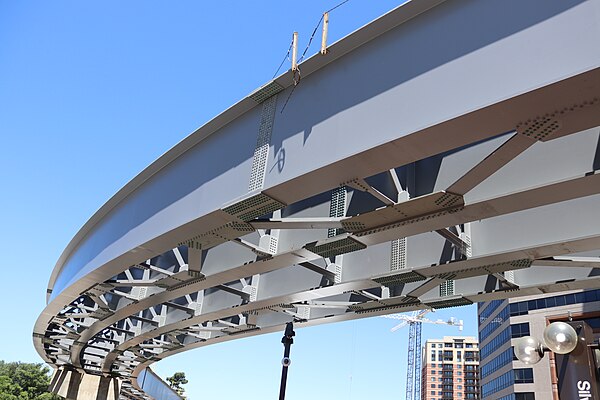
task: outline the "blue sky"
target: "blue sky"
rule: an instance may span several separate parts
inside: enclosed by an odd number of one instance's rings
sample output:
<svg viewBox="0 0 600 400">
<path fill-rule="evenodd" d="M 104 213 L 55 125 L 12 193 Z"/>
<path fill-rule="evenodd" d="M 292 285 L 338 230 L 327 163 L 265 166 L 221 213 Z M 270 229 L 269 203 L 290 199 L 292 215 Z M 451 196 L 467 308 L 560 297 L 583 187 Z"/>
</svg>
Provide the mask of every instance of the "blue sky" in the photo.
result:
<svg viewBox="0 0 600 400">
<path fill-rule="evenodd" d="M 340 1 L 168 1 L 28 1 L 0 0 L 0 188 L 1 255 L 4 281 L 0 293 L 0 313 L 4 322 L 0 335 L 0 359 L 40 362 L 31 342 L 32 326 L 45 304 L 45 289 L 52 269 L 62 250 L 88 218 L 124 184 L 185 136 L 270 79 L 286 53 L 294 30 L 299 32 L 302 51 L 322 13 Z M 388 332 L 395 322 L 381 317 L 299 330 L 292 352 L 293 363 L 288 381 L 288 399 L 346 399 L 382 395 L 402 397 L 406 372 L 407 331 Z M 251 400 L 277 397 L 282 349 L 279 333 L 206 347 L 162 361 L 152 367 L 163 377 L 182 370 L 189 376 L 188 393 L 193 400 L 215 395 L 231 398 L 232 392 Z M 330 14 L 330 42 L 342 37 L 397 6 L 402 0 L 351 0 Z M 465 320 L 465 335 L 476 335 L 477 327 L 474 307 L 440 311 L 433 318 L 455 316 Z M 425 326 L 424 338 L 458 333 L 456 328 Z M 308 53 L 317 52 L 318 39 Z"/>
</svg>

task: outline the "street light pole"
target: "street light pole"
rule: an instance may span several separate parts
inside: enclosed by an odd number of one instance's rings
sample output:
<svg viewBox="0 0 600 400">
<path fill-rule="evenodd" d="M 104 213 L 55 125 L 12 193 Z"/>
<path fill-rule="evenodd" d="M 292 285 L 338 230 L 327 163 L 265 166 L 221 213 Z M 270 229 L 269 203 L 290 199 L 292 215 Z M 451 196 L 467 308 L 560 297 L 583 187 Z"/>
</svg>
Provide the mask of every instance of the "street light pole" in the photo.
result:
<svg viewBox="0 0 600 400">
<path fill-rule="evenodd" d="M 293 329 L 293 322 L 287 323 L 284 335 L 281 341 L 284 346 L 284 356 L 282 360 L 282 371 L 280 389 L 279 400 L 284 400 L 285 398 L 288 368 L 291 363 L 291 361 L 289 357 L 290 353 L 291 346 L 293 343 L 293 336 L 295 336 L 295 333 Z"/>
</svg>

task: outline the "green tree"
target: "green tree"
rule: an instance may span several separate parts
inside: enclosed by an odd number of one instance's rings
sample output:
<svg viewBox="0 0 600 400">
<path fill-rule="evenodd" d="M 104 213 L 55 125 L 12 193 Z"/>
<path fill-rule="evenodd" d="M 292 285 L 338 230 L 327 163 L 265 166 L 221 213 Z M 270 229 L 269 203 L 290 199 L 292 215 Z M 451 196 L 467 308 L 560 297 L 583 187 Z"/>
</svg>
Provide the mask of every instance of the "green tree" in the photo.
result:
<svg viewBox="0 0 600 400">
<path fill-rule="evenodd" d="M 21 391 L 19 387 L 13 383 L 11 379 L 7 376 L 0 375 L 0 400 L 18 400 L 18 396 Z"/>
<path fill-rule="evenodd" d="M 188 380 L 186 379 L 185 374 L 184 372 L 177 372 L 172 376 L 165 379 L 169 382 L 169 384 L 178 394 L 183 396 L 185 390 L 181 385 L 187 384 Z"/>
<path fill-rule="evenodd" d="M 12 362 L 8 362 L 0 361 L 0 400 L 56 400 L 61 399 L 57 396 L 48 392 L 48 388 L 50 381 L 49 368 L 43 364 Z"/>
</svg>

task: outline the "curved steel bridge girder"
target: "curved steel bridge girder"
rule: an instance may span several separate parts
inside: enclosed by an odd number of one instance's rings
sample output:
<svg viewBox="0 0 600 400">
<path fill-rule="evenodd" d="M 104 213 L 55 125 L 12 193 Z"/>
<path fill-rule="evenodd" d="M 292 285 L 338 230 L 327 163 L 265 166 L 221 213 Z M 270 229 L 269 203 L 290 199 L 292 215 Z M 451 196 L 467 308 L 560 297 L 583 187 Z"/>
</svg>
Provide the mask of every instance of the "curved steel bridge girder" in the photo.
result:
<svg viewBox="0 0 600 400">
<path fill-rule="evenodd" d="M 192 348 L 278 330 L 292 320 L 303 326 L 428 307 L 448 307 L 495 299 L 600 286 L 600 213 L 596 210 L 600 197 L 600 56 L 598 52 L 600 0 L 470 1 L 413 0 L 330 47 L 329 55 L 314 57 L 301 64 L 303 80 L 294 89 L 291 72 L 282 75 L 203 126 L 147 168 L 104 205 L 77 234 L 58 261 L 49 284 L 48 305 L 36 323 L 33 340 L 41 356 L 53 365 L 122 379 L 121 397 L 151 397 L 136 379 L 153 362 Z M 292 89 L 295 93 L 281 110 Z"/>
</svg>

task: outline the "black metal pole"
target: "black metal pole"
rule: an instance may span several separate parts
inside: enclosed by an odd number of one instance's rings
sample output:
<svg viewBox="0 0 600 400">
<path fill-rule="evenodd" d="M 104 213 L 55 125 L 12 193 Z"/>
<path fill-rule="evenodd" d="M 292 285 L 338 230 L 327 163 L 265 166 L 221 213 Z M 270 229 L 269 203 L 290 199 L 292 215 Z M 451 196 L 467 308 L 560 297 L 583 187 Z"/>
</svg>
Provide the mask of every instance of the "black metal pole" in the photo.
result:
<svg viewBox="0 0 600 400">
<path fill-rule="evenodd" d="M 281 341 L 284 346 L 284 356 L 282 360 L 282 371 L 280 389 L 279 400 L 284 400 L 285 398 L 288 368 L 291 363 L 290 358 L 289 358 L 291 346 L 293 343 L 293 336 L 295 336 L 295 333 L 293 329 L 293 322 L 287 323 L 284 335 Z"/>
</svg>

